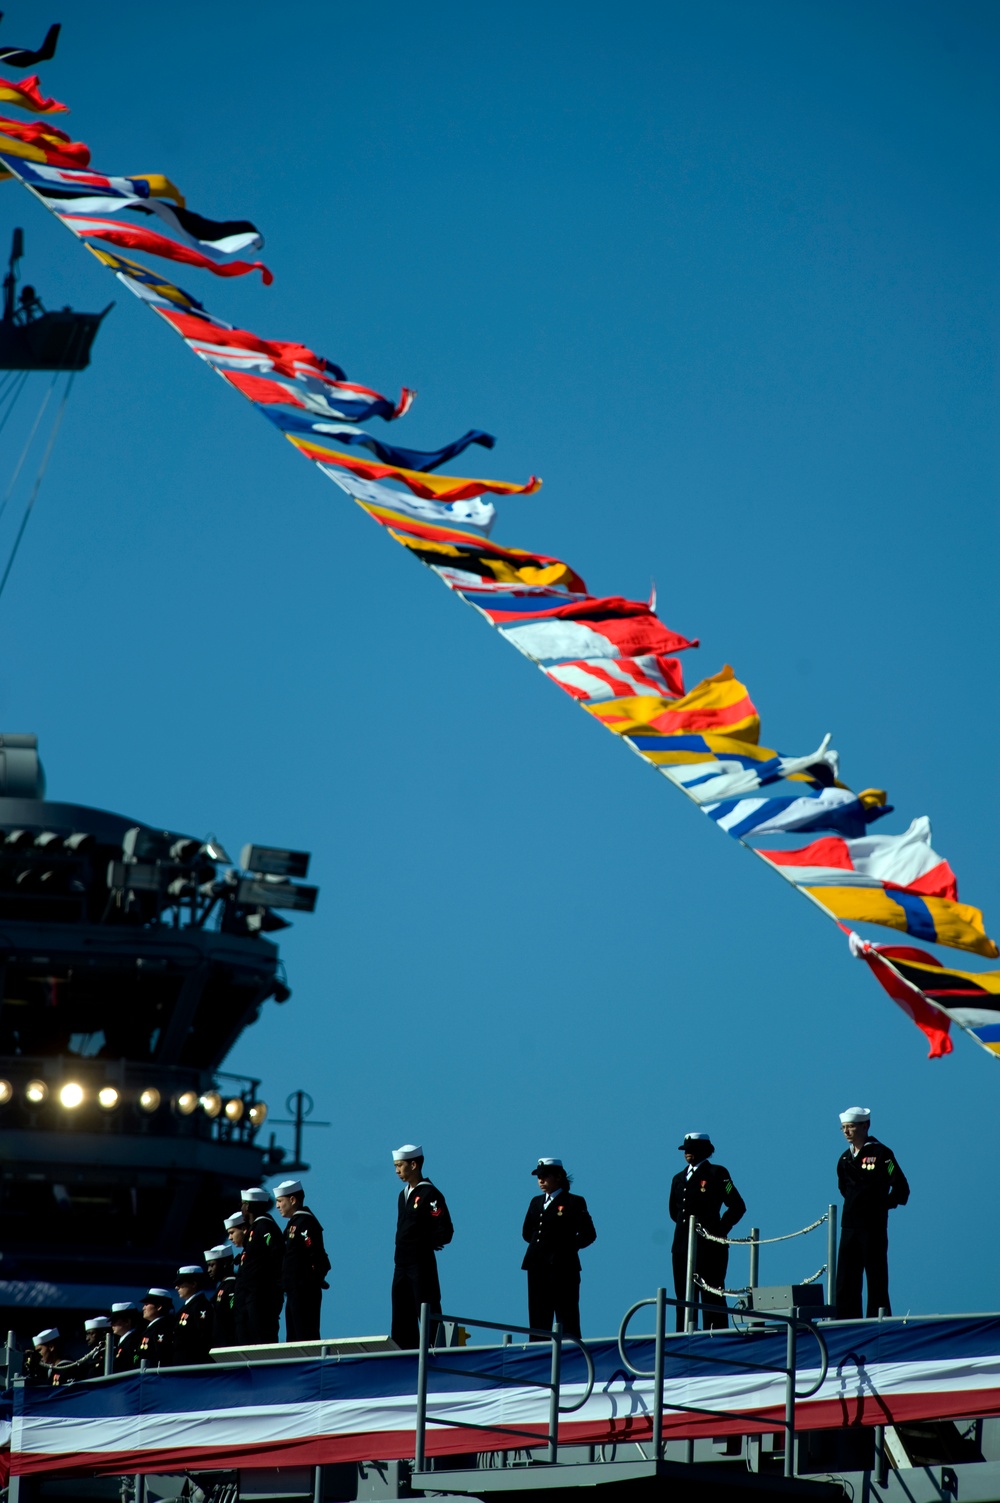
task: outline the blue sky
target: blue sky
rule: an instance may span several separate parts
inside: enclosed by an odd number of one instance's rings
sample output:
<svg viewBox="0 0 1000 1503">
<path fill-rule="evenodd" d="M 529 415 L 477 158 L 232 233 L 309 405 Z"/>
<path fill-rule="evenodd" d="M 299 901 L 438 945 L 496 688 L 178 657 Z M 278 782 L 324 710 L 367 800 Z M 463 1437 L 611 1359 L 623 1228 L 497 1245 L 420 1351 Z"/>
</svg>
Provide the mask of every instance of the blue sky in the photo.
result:
<svg viewBox="0 0 1000 1503">
<path fill-rule="evenodd" d="M 831 730 L 850 785 L 887 787 L 897 812 L 878 828 L 892 834 L 925 812 L 961 886 L 997 930 L 995 766 L 997 12 L 986 3 L 682 4 L 349 7 L 175 6 L 170 14 L 69 0 L 58 58 L 40 71 L 104 172 L 166 171 L 201 213 L 258 222 L 275 284 L 178 275 L 218 315 L 272 337 L 303 340 L 379 390 L 420 389 L 397 440 L 430 448 L 475 425 L 500 437 L 470 472 L 546 481 L 538 496 L 502 501 L 495 539 L 568 558 L 595 592 L 645 597 L 655 579 L 662 618 L 703 645 L 684 663 L 689 684 L 730 661 L 762 710 L 764 742 L 801 753 Z M 911 1179 L 912 1201 L 890 1225 L 896 1311 L 986 1309 L 998 1302 L 989 1247 L 1000 1233 L 991 1172 L 998 1064 L 961 1036 L 950 1059 L 928 1063 L 922 1039 L 822 918 L 585 716 L 292 452 L 14 185 L 3 187 L 4 224 L 26 227 L 29 270 L 49 304 L 116 305 L 77 384 L 38 506 L 2 603 L 4 728 L 39 732 L 52 797 L 117 809 L 168 828 L 312 849 L 321 903 L 282 939 L 293 999 L 268 1009 L 231 1056 L 276 1105 L 301 1085 L 334 1127 L 312 1134 L 310 1200 L 326 1223 L 334 1263 L 324 1331 L 386 1330 L 395 1196 L 389 1149 L 416 1137 L 453 1208 L 458 1235 L 441 1260 L 446 1310 L 523 1320 L 520 1227 L 537 1154 L 561 1154 L 593 1209 L 599 1241 L 584 1257 L 584 1333 L 611 1332 L 627 1305 L 669 1279 L 668 1185 L 684 1130 L 709 1129 L 765 1236 L 810 1223 L 834 1196 L 840 1108 L 865 1103 Z M 824 1262 L 822 1233 L 763 1255 L 766 1281 L 800 1278 Z M 5 40 L 36 44 L 44 17 L 15 3 L 2 24 Z"/>
</svg>

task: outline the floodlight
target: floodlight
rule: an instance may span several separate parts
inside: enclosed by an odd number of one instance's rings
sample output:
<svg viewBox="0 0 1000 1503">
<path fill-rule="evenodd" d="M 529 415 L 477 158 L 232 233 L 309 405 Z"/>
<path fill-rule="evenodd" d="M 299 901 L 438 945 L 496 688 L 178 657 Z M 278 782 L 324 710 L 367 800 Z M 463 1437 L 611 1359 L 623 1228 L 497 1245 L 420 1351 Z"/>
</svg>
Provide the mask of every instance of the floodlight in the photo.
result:
<svg viewBox="0 0 1000 1503">
<path fill-rule="evenodd" d="M 61 1087 L 59 1094 L 59 1102 L 66 1110 L 76 1110 L 83 1102 L 85 1093 L 83 1087 L 77 1082 L 68 1082 Z"/>
<path fill-rule="evenodd" d="M 312 912 L 315 908 L 318 892 L 316 887 L 300 885 L 287 881 L 262 879 L 257 877 L 244 877 L 238 882 L 236 890 L 236 903 L 242 907 L 282 908 L 299 911 Z"/>
<path fill-rule="evenodd" d="M 74 832 L 65 838 L 63 843 L 66 850 L 76 853 L 88 848 L 96 844 L 96 836 L 90 832 Z"/>
<path fill-rule="evenodd" d="M 200 842 L 188 837 L 180 837 L 169 846 L 169 856 L 172 861 L 186 864 L 196 857 L 200 849 Z"/>
<path fill-rule="evenodd" d="M 143 1112 L 152 1113 L 158 1109 L 161 1101 L 161 1096 L 159 1091 L 154 1086 L 143 1090 L 140 1094 L 138 1100 L 138 1105 Z"/>
<path fill-rule="evenodd" d="M 222 845 L 213 835 L 209 835 L 202 849 L 203 854 L 211 861 L 228 865 L 232 864 L 230 857 Z"/>
<path fill-rule="evenodd" d="M 175 1108 L 180 1116 L 190 1116 L 196 1109 L 199 1103 L 199 1094 L 191 1089 L 180 1094 L 175 1100 Z"/>
<path fill-rule="evenodd" d="M 241 850 L 240 865 L 242 869 L 260 875 L 274 875 L 286 877 L 303 878 L 307 875 L 310 857 L 310 853 L 277 848 L 262 847 L 254 845 L 246 845 Z"/>
<path fill-rule="evenodd" d="M 200 1104 L 206 1116 L 212 1119 L 216 1118 L 222 1110 L 223 1104 L 221 1095 L 216 1091 L 211 1091 L 201 1095 Z"/>
<path fill-rule="evenodd" d="M 252 1124 L 257 1127 L 261 1126 L 264 1122 L 268 1114 L 268 1108 L 266 1103 L 261 1100 L 252 1104 L 249 1110 L 249 1117 Z"/>
<path fill-rule="evenodd" d="M 13 1091 L 11 1084 L 7 1079 L 0 1079 L 0 1105 L 6 1104 L 12 1099 Z"/>
<path fill-rule="evenodd" d="M 33 1105 L 40 1105 L 48 1098 L 48 1087 L 45 1081 L 38 1079 L 30 1080 L 25 1089 L 25 1095 L 29 1103 Z"/>
<path fill-rule="evenodd" d="M 224 1112 L 227 1119 L 233 1123 L 238 1123 L 243 1117 L 245 1108 L 242 1099 L 238 1098 L 232 1098 L 225 1103 Z"/>
<path fill-rule="evenodd" d="M 111 1086 L 104 1086 L 98 1092 L 98 1102 L 102 1109 L 109 1111 L 113 1109 L 118 1105 L 120 1098 L 120 1094 L 118 1090 Z"/>
<path fill-rule="evenodd" d="M 36 848 L 45 849 L 49 849 L 62 845 L 62 838 L 58 833 L 51 831 L 44 831 L 36 836 L 33 843 Z"/>
</svg>

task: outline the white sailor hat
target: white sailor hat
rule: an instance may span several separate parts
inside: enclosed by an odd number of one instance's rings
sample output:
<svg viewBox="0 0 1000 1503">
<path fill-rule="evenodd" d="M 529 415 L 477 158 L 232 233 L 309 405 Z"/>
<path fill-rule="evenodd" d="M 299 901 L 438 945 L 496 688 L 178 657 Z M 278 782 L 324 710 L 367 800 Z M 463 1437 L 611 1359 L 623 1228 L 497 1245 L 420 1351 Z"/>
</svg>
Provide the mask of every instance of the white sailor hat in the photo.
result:
<svg viewBox="0 0 1000 1503">
<path fill-rule="evenodd" d="M 176 1284 L 189 1282 L 191 1278 L 204 1278 L 204 1270 L 202 1266 L 198 1265 L 183 1265 L 178 1270 L 175 1283 Z"/>
<path fill-rule="evenodd" d="M 424 1155 L 422 1146 L 411 1143 L 407 1143 L 392 1151 L 393 1162 L 397 1163 L 422 1158 Z"/>
<path fill-rule="evenodd" d="M 287 1180 L 276 1186 L 274 1192 L 276 1198 L 283 1196 L 287 1196 L 304 1193 L 301 1181 L 295 1179 Z"/>
<path fill-rule="evenodd" d="M 60 1331 L 56 1328 L 45 1328 L 36 1335 L 32 1337 L 32 1344 L 37 1347 L 42 1344 L 50 1344 L 60 1338 Z"/>
<path fill-rule="evenodd" d="M 866 1122 L 870 1120 L 871 1116 L 871 1112 L 869 1108 L 861 1107 L 850 1107 L 839 1114 L 839 1119 L 842 1125 L 847 1124 Z"/>
<path fill-rule="evenodd" d="M 530 1172 L 534 1177 L 546 1173 L 553 1169 L 563 1169 L 563 1162 L 561 1158 L 549 1157 L 540 1157 L 536 1167 Z"/>
<path fill-rule="evenodd" d="M 206 1250 L 204 1254 L 206 1264 L 212 1262 L 233 1259 L 235 1254 L 232 1244 L 228 1243 L 219 1244 L 210 1249 Z"/>
<path fill-rule="evenodd" d="M 247 1189 L 241 1190 L 241 1202 L 251 1204 L 270 1204 L 270 1193 L 265 1189 L 256 1187 Z"/>
<path fill-rule="evenodd" d="M 173 1292 L 161 1287 L 153 1287 L 148 1290 L 143 1303 L 155 1302 L 153 1303 L 167 1302 L 173 1305 Z"/>
<path fill-rule="evenodd" d="M 714 1146 L 708 1133 L 699 1131 L 686 1133 L 682 1144 L 678 1146 L 681 1151 L 691 1150 L 693 1151 L 700 1147 L 705 1147 L 709 1152 L 714 1152 Z"/>
<path fill-rule="evenodd" d="M 105 1331 L 111 1329 L 111 1322 L 106 1316 L 98 1316 L 86 1320 L 84 1324 L 86 1331 Z"/>
<path fill-rule="evenodd" d="M 134 1302 L 129 1301 L 115 1302 L 111 1306 L 111 1311 L 112 1315 L 136 1312 L 138 1308 Z"/>
<path fill-rule="evenodd" d="M 224 1219 L 224 1225 L 227 1231 L 235 1228 L 244 1227 L 246 1224 L 246 1218 L 242 1212 L 237 1212 Z"/>
</svg>

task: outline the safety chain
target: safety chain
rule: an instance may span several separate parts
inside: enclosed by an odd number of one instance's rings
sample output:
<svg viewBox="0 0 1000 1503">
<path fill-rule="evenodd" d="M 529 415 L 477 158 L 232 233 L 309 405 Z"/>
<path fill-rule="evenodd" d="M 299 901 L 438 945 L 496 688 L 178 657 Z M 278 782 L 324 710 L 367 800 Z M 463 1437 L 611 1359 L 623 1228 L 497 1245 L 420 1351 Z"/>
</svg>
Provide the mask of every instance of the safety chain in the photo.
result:
<svg viewBox="0 0 1000 1503">
<path fill-rule="evenodd" d="M 695 1273 L 694 1281 L 701 1289 L 719 1296 L 738 1297 L 752 1292 L 752 1286 L 736 1289 L 717 1288 L 709 1284 Z M 811 1276 L 799 1280 L 798 1285 L 806 1285 L 814 1283 L 826 1273 L 828 1264 L 825 1264 Z"/>
<path fill-rule="evenodd" d="M 719 1236 L 707 1232 L 701 1225 L 696 1223 L 696 1228 L 699 1235 L 709 1241 L 726 1245 L 753 1245 L 757 1246 L 789 1240 L 808 1233 L 824 1224 L 828 1218 L 828 1213 L 824 1213 L 821 1217 L 809 1225 L 797 1231 L 779 1236 L 767 1238 L 735 1237 L 737 1238 Z"/>
</svg>

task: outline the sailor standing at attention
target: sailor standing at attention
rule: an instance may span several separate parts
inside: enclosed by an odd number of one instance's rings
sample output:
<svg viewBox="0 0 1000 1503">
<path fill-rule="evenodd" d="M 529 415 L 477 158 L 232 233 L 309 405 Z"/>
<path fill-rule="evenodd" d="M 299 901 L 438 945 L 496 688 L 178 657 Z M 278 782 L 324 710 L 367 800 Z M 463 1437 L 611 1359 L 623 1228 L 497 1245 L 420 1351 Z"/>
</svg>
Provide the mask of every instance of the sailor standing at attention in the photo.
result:
<svg viewBox="0 0 1000 1503">
<path fill-rule="evenodd" d="M 244 1345 L 248 1340 L 245 1288 L 240 1278 L 243 1249 L 248 1229 L 246 1219 L 242 1212 L 237 1212 L 225 1218 L 224 1222 L 227 1238 L 233 1249 L 234 1263 L 232 1271 L 234 1278 L 232 1314 L 233 1318 L 233 1344 Z"/>
<path fill-rule="evenodd" d="M 279 1342 L 278 1330 L 282 1300 L 281 1280 L 284 1250 L 283 1237 L 269 1210 L 270 1194 L 261 1187 L 242 1190 L 241 1209 L 248 1225 L 237 1282 L 237 1300 L 242 1306 L 242 1316 L 248 1344 L 270 1344 Z"/>
<path fill-rule="evenodd" d="M 584 1198 L 570 1193 L 570 1180 L 560 1158 L 540 1158 L 532 1173 L 537 1179 L 540 1193 L 531 1199 L 522 1228 L 523 1240 L 529 1244 L 521 1266 L 528 1274 L 529 1326 L 538 1332 L 551 1331 L 554 1320 L 561 1323 L 565 1334 L 581 1339 L 579 1304 L 581 1269 L 579 1251 L 596 1241 L 596 1232 Z"/>
<path fill-rule="evenodd" d="M 443 1194 L 423 1174 L 424 1153 L 421 1145 L 405 1144 L 393 1151 L 394 1169 L 403 1186 L 399 1195 L 392 1289 L 392 1314 L 391 1337 L 401 1349 L 411 1350 L 418 1347 L 420 1310 L 422 1303 L 427 1303 L 433 1316 L 441 1314 L 441 1297 L 435 1253 L 453 1240 L 454 1228 Z M 437 1323 L 432 1320 L 429 1338 L 432 1346 L 436 1340 Z"/>
<path fill-rule="evenodd" d="M 709 1135 L 703 1132 L 687 1133 L 679 1148 L 684 1154 L 687 1167 L 672 1178 L 668 1212 L 676 1224 L 672 1247 L 672 1264 L 676 1300 L 685 1301 L 686 1287 L 689 1218 L 693 1215 L 703 1229 L 716 1237 L 726 1237 L 745 1214 L 746 1206 L 726 1167 L 708 1162 L 715 1150 Z M 713 1288 L 724 1288 L 729 1248 L 725 1243 L 713 1242 L 699 1235 L 696 1239 L 695 1273 Z M 695 1283 L 693 1302 L 701 1301 L 704 1329 L 723 1329 L 729 1324 L 725 1297 L 710 1292 Z M 679 1332 L 685 1328 L 686 1308 L 679 1303 L 676 1313 L 676 1327 Z M 692 1327 L 697 1328 L 696 1309 L 692 1314 Z"/>
<path fill-rule="evenodd" d="M 212 1306 L 205 1288 L 207 1280 L 204 1270 L 200 1265 L 184 1265 L 178 1271 L 174 1285 L 182 1303 L 174 1319 L 173 1342 L 173 1363 L 178 1366 L 208 1363 L 212 1341 Z"/>
<path fill-rule="evenodd" d="M 870 1108 L 852 1107 L 840 1113 L 840 1123 L 849 1145 L 837 1162 L 838 1184 L 844 1199 L 837 1269 L 836 1296 L 838 1319 L 862 1318 L 862 1276 L 867 1283 L 867 1317 L 877 1317 L 881 1308 L 890 1314 L 887 1256 L 887 1212 L 909 1201 L 909 1185 L 891 1150 L 870 1135 Z"/>
<path fill-rule="evenodd" d="M 236 1336 L 234 1307 L 236 1282 L 234 1271 L 234 1248 L 229 1241 L 207 1250 L 204 1255 L 207 1278 L 210 1284 L 209 1297 L 212 1309 L 211 1347 L 227 1347 L 235 1344 Z"/>
<path fill-rule="evenodd" d="M 326 1277 L 331 1265 L 325 1249 L 322 1226 L 312 1211 L 306 1207 L 303 1186 L 299 1180 L 286 1180 L 275 1188 L 276 1209 L 287 1222 L 284 1235 L 282 1281 L 285 1303 L 286 1342 L 319 1340 L 322 1291 L 327 1288 Z"/>
<path fill-rule="evenodd" d="M 142 1314 L 146 1324 L 139 1343 L 139 1360 L 151 1366 L 170 1366 L 173 1359 L 173 1340 L 174 1312 L 173 1297 L 169 1290 L 161 1287 L 154 1287 L 149 1289 L 142 1303 Z"/>
</svg>

